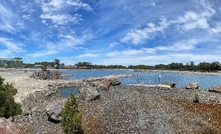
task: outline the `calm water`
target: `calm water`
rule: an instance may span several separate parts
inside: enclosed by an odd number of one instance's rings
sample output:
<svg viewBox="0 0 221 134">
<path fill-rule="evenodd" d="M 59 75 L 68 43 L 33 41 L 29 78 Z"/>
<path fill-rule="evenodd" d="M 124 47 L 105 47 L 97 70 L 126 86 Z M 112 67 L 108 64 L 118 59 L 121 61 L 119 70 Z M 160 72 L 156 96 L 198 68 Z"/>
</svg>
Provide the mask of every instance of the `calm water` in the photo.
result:
<svg viewBox="0 0 221 134">
<path fill-rule="evenodd" d="M 62 87 L 64 88 L 60 88 L 59 91 L 61 96 L 66 97 L 70 96 L 71 93 L 76 94 L 74 95 L 79 94 L 79 90 L 75 87 Z"/>
<path fill-rule="evenodd" d="M 188 84 L 194 82 L 194 81 L 198 82 L 200 86 L 202 89 L 206 89 L 211 87 L 215 85 L 221 85 L 221 76 L 203 75 L 185 74 L 181 74 L 169 72 L 134 72 L 130 70 L 59 70 L 63 73 L 66 74 L 70 74 L 73 76 L 67 78 L 70 79 L 80 79 L 94 77 L 98 77 L 110 75 L 119 74 L 132 74 L 136 77 L 130 78 L 122 78 L 120 79 L 123 85 L 131 84 L 135 84 L 139 83 L 144 84 L 152 84 L 161 83 L 167 81 L 173 81 L 177 86 L 184 87 Z M 158 80 L 159 76 L 161 76 L 160 81 L 159 78 Z"/>
<path fill-rule="evenodd" d="M 195 81 L 199 83 L 201 89 L 207 89 L 215 85 L 221 85 L 221 76 L 205 75 L 184 74 L 175 73 L 171 72 L 134 72 L 130 70 L 57 70 L 65 74 L 71 74 L 71 77 L 66 77 L 69 79 L 81 79 L 95 77 L 99 77 L 111 75 L 122 74 L 132 74 L 135 76 L 131 78 L 121 78 L 122 85 L 133 84 L 139 84 L 137 83 L 144 84 L 153 84 L 162 83 L 168 81 L 173 81 L 177 86 L 184 87 L 188 85 L 190 83 L 195 82 Z M 68 97 L 72 91 L 75 95 L 79 93 L 77 89 L 78 88 L 74 88 L 67 87 L 59 89 L 61 96 Z M 37 70 L 32 70 L 33 72 Z M 159 76 L 161 76 L 160 78 L 159 80 Z"/>
</svg>

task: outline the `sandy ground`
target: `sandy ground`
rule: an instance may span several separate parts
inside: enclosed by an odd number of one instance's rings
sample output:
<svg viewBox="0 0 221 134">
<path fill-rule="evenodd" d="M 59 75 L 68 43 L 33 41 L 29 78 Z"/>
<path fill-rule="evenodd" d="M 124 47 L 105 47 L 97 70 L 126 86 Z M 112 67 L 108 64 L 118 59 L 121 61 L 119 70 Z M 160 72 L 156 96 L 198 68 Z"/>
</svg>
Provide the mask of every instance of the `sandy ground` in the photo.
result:
<svg viewBox="0 0 221 134">
<path fill-rule="evenodd" d="M 25 98 L 31 93 L 35 92 L 36 91 L 40 91 L 47 90 L 48 85 L 48 81 L 36 80 L 32 78 L 30 78 L 31 72 L 17 71 L 3 71 L 5 72 L 0 72 L 0 76 L 4 78 L 6 83 L 7 82 L 12 83 L 17 90 L 18 92 L 14 97 L 16 102 L 21 103 L 21 101 Z"/>
</svg>

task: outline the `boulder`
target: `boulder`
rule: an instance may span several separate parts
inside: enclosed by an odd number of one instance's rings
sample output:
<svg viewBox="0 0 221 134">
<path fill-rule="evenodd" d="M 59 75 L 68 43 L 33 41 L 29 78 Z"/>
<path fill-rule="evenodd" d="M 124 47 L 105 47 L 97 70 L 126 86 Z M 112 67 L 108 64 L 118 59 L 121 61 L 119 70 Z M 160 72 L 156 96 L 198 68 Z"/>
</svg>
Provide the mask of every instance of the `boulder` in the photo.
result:
<svg viewBox="0 0 221 134">
<path fill-rule="evenodd" d="M 4 118 L 0 118 L 0 134 L 20 134 L 20 129 L 19 125 L 12 122 Z"/>
<path fill-rule="evenodd" d="M 84 90 L 86 94 L 86 100 L 88 101 L 92 101 L 100 98 L 100 94 L 97 89 L 97 87 L 92 87 L 94 86 L 86 85 L 88 86 L 84 87 L 85 89 Z"/>
<path fill-rule="evenodd" d="M 186 86 L 186 89 L 199 89 L 199 85 L 198 82 L 194 82 L 189 84 Z"/>
<path fill-rule="evenodd" d="M 60 101 L 59 101 L 53 104 L 49 104 L 46 108 L 46 112 L 48 116 L 48 121 L 50 121 L 54 123 L 58 123 L 60 122 L 62 118 L 60 114 L 61 111 L 63 106 L 64 106 L 65 102 L 64 100 Z"/>
<path fill-rule="evenodd" d="M 167 85 L 171 87 L 172 88 L 173 88 L 177 85 L 173 82 L 171 81 L 167 81 L 163 83 L 163 85 Z"/>
<path fill-rule="evenodd" d="M 221 93 L 221 85 L 216 85 L 218 86 L 214 86 L 209 89 L 209 92 L 214 92 Z"/>
<path fill-rule="evenodd" d="M 103 81 L 102 84 L 103 87 L 107 90 L 109 90 L 111 84 L 109 84 L 111 83 L 107 81 Z"/>
<path fill-rule="evenodd" d="M 109 82 L 111 86 L 116 86 L 121 84 L 122 83 L 118 80 L 120 79 L 110 79 Z"/>
</svg>

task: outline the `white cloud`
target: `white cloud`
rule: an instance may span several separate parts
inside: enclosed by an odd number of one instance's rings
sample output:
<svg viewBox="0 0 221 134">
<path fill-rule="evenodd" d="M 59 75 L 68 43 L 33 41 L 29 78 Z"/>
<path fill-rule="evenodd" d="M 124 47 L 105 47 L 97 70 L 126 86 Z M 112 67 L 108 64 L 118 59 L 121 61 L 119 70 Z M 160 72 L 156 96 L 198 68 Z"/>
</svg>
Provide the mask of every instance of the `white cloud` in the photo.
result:
<svg viewBox="0 0 221 134">
<path fill-rule="evenodd" d="M 113 48 L 114 47 L 118 46 L 120 44 L 117 42 L 113 42 L 109 44 L 109 47 Z"/>
<path fill-rule="evenodd" d="M 44 1 L 36 1 L 41 4 L 41 6 L 43 13 L 43 14 L 39 16 L 43 19 L 42 22 L 45 23 L 44 19 L 45 20 L 51 20 L 54 24 L 63 25 L 69 23 L 75 24 L 82 20 L 81 15 L 77 14 L 76 11 L 79 9 L 83 9 L 87 11 L 93 11 L 93 10 L 89 4 L 81 2 L 80 0 L 73 0 L 75 1 L 69 0 L 50 0 L 46 2 Z M 72 12 L 75 12 L 73 16 L 73 14 Z"/>
<path fill-rule="evenodd" d="M 98 54 L 88 53 L 84 54 L 82 54 L 76 57 L 77 58 L 81 58 L 79 59 L 84 58 L 94 58 L 100 56 Z"/>
<path fill-rule="evenodd" d="M 2 46 L 7 48 L 8 51 L 13 52 L 21 52 L 25 51 L 21 48 L 22 44 L 11 39 L 5 38 L 0 37 L 0 45 L 2 45 Z"/>
<path fill-rule="evenodd" d="M 39 51 L 41 52 L 37 52 L 32 54 L 27 54 L 27 56 L 34 57 L 41 57 L 51 55 L 53 55 L 57 53 L 57 51 Z"/>
<path fill-rule="evenodd" d="M 37 52 L 33 54 L 28 54 L 28 56 L 37 57 L 47 56 L 56 54 L 65 52 L 69 52 L 74 50 L 83 49 L 81 45 L 88 40 L 92 38 L 93 37 L 89 34 L 85 32 L 85 34 L 84 35 L 80 37 L 76 37 L 71 35 L 60 35 L 60 40 L 54 43 L 54 42 L 47 41 L 49 42 L 42 42 L 44 43 L 43 50 Z M 33 36 L 37 36 L 39 35 L 35 35 Z M 87 56 L 92 56 L 90 55 L 89 55 Z"/>
<path fill-rule="evenodd" d="M 213 15 L 211 14 L 207 16 L 208 15 L 202 15 L 205 13 L 199 14 L 191 11 L 187 12 L 184 16 L 178 18 L 178 20 L 173 21 L 178 24 L 181 24 L 177 26 L 183 30 L 187 31 L 198 28 L 201 29 L 208 29 L 209 27 L 209 25 L 207 21 L 208 18 L 205 17 L 210 17 Z"/>
<path fill-rule="evenodd" d="M 142 29 L 135 29 L 127 33 L 125 37 L 120 40 L 124 43 L 128 43 L 130 42 L 134 44 L 141 44 L 145 42 L 146 40 L 151 38 L 151 35 L 157 32 L 162 32 L 170 25 L 165 18 L 161 20 L 158 25 L 155 25 L 154 23 L 150 22 L 149 24 L 148 22 L 146 27 Z"/>
<path fill-rule="evenodd" d="M 157 34 L 160 36 L 158 33 L 160 32 L 162 33 L 170 27 L 173 26 L 177 28 L 179 33 L 180 32 L 182 33 L 184 32 L 197 29 L 201 29 L 206 31 L 207 32 L 211 32 L 209 31 L 215 32 L 219 32 L 219 26 L 217 26 L 212 29 L 208 21 L 210 20 L 213 15 L 215 15 L 216 11 L 207 3 L 204 1 L 200 1 L 200 3 L 203 7 L 206 10 L 198 11 L 199 12 L 193 11 L 188 11 L 184 13 L 186 14 L 177 17 L 177 19 L 166 20 L 168 19 L 166 17 L 162 17 L 160 21 L 157 23 L 150 22 L 143 28 L 139 28 L 133 29 L 126 33 L 126 35 L 120 40 L 124 43 L 131 43 L 136 45 L 138 44 L 142 44 L 155 37 L 156 33 Z"/>
<path fill-rule="evenodd" d="M 121 51 L 115 51 L 107 53 L 106 56 L 111 56 L 109 57 L 114 56 L 129 56 L 140 55 L 140 56 L 144 54 L 151 54 L 155 53 L 155 49 L 151 48 L 142 48 L 138 50 L 134 49 L 129 49 Z"/>
<path fill-rule="evenodd" d="M 72 16 L 70 15 L 69 15 L 59 14 L 61 15 L 57 14 L 56 15 L 50 14 L 44 14 L 40 16 L 41 18 L 46 20 L 48 19 L 52 21 L 52 22 L 56 24 L 63 25 L 69 23 L 78 23 L 81 19 L 80 15 L 76 14 Z"/>
<path fill-rule="evenodd" d="M 217 23 L 214 27 L 212 27 L 209 31 L 210 34 L 217 34 L 221 32 L 221 23 Z"/>
<path fill-rule="evenodd" d="M 13 26 L 13 22 L 14 18 L 13 15 L 14 13 L 9 9 L 11 8 L 8 8 L 0 3 L 0 17 L 1 15 L 0 20 L 0 30 L 2 30 L 8 32 L 14 32 L 15 30 L 15 28 Z"/>
<path fill-rule="evenodd" d="M 160 46 L 156 47 L 156 50 L 167 51 L 186 51 L 193 50 L 198 43 L 202 42 L 202 40 L 190 39 L 191 40 L 180 41 L 176 43 L 175 43 L 172 45 L 164 46 Z"/>
</svg>

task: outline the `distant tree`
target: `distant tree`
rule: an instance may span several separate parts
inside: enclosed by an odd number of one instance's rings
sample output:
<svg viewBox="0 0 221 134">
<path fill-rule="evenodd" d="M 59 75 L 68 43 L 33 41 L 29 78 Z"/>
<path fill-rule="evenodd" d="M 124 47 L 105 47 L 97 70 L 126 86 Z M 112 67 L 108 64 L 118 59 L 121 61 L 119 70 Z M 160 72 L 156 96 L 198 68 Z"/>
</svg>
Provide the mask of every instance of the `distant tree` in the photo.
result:
<svg viewBox="0 0 221 134">
<path fill-rule="evenodd" d="M 199 63 L 197 66 L 197 69 L 198 71 L 209 72 L 211 71 L 211 68 L 210 63 L 206 62 L 201 62 L 203 63 Z"/>
<path fill-rule="evenodd" d="M 210 70 L 213 71 L 220 71 L 221 70 L 220 63 L 218 62 L 212 62 L 210 66 Z"/>
</svg>

